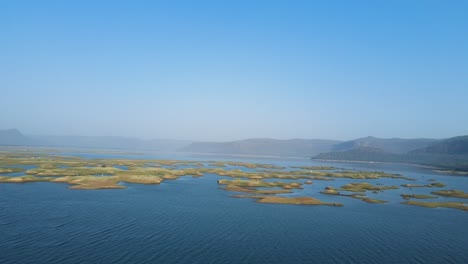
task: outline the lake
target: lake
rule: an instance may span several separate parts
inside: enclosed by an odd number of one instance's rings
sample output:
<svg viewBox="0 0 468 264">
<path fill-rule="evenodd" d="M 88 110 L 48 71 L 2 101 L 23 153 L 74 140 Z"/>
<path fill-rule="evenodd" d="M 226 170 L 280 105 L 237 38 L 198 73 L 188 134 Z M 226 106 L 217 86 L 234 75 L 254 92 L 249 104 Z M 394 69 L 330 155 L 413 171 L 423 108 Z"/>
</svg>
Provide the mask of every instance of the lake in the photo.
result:
<svg viewBox="0 0 468 264">
<path fill-rule="evenodd" d="M 329 185 L 338 186 L 358 180 L 340 179 L 333 181 L 316 181 L 311 185 L 306 185 L 288 196 L 311 196 L 324 201 L 344 203 L 343 207 L 261 204 L 251 199 L 230 198 L 231 193 L 220 189 L 216 181 L 222 177 L 210 174 L 199 178 L 183 177 L 174 181 L 165 181 L 159 185 L 124 184 L 128 189 L 106 190 L 71 190 L 64 184 L 43 182 L 20 184 L 0 184 L 0 264 L 33 263 L 217 263 L 364 263 L 468 263 L 468 213 L 460 210 L 440 208 L 433 209 L 401 204 L 404 200 L 398 195 L 404 193 L 426 193 L 440 189 L 460 189 L 468 192 L 468 177 L 437 174 L 425 168 L 396 164 L 327 163 L 300 159 L 256 158 L 171 154 L 125 155 L 66 153 L 87 158 L 111 158 L 209 160 L 227 160 L 266 163 L 284 166 L 305 166 L 320 165 L 357 170 L 383 171 L 416 178 L 414 182 L 397 179 L 366 180 L 375 183 L 399 185 L 405 183 L 427 183 L 429 178 L 448 184 L 443 188 L 431 188 L 387 190 L 382 193 L 368 195 L 389 201 L 385 204 L 371 204 L 347 197 L 331 196 L 317 193 Z M 463 201 L 463 199 L 439 197 L 438 200 Z"/>
</svg>

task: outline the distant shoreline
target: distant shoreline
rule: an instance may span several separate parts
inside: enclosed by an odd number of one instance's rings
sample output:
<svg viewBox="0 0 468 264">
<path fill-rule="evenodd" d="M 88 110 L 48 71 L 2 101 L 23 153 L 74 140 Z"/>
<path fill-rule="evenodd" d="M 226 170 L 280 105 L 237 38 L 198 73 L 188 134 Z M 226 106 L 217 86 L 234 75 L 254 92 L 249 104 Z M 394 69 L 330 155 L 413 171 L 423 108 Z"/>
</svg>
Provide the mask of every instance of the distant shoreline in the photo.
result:
<svg viewBox="0 0 468 264">
<path fill-rule="evenodd" d="M 418 164 L 414 163 L 403 163 L 393 162 L 373 161 L 366 161 L 346 160 L 340 160 L 320 159 L 314 159 L 312 158 L 311 160 L 321 161 L 325 162 L 329 162 L 348 163 L 359 163 L 370 164 L 374 163 L 383 164 L 393 164 L 408 165 L 412 166 L 425 168 L 433 170 L 444 170 L 444 168 L 427 165 Z"/>
<path fill-rule="evenodd" d="M 464 176 L 468 175 L 468 171 L 459 171 L 447 169 L 446 168 L 427 165 L 425 165 L 414 163 L 402 163 L 394 162 L 372 161 L 367 161 L 345 160 L 338 160 L 318 159 L 310 159 L 313 160 L 326 162 L 347 163 L 356 163 L 371 164 L 375 163 L 380 164 L 393 164 L 406 165 L 423 168 L 428 169 L 429 169 L 434 172 L 444 174 L 448 174 L 455 175 Z"/>
<path fill-rule="evenodd" d="M 266 155 L 246 154 L 235 154 L 219 153 L 215 153 L 197 152 L 167 152 L 170 153 L 191 154 L 200 155 L 205 155 L 224 156 L 243 157 L 248 157 L 253 158 L 251 157 L 266 158 L 272 158 L 279 159 L 283 158 L 288 159 L 302 159 L 307 160 L 311 159 L 309 157 L 289 156 L 284 156 Z"/>
<path fill-rule="evenodd" d="M 468 171 L 456 171 L 440 167 L 425 165 L 414 163 L 390 162 L 380 161 L 370 161 L 348 160 L 324 159 L 317 159 L 308 157 L 290 156 L 263 155 L 249 154 L 238 154 L 218 153 L 196 152 L 170 151 L 141 150 L 136 151 L 121 149 L 90 148 L 62 147 L 58 147 L 54 146 L 50 147 L 38 146 L 0 146 L 0 150 L 26 151 L 27 152 L 36 150 L 48 152 L 57 152 L 58 155 L 72 152 L 81 153 L 112 155 L 133 155 L 164 154 L 200 155 L 211 156 L 249 158 L 273 159 L 303 160 L 324 162 L 343 163 L 378 164 L 397 164 L 418 167 L 428 169 L 438 173 L 443 173 L 457 175 L 468 175 Z"/>
<path fill-rule="evenodd" d="M 162 154 L 172 154 L 195 155 L 204 155 L 221 156 L 236 157 L 263 158 L 286 159 L 297 159 L 310 160 L 310 157 L 304 156 L 287 156 L 267 155 L 245 154 L 214 153 L 204 152 L 196 152 L 174 151 L 146 150 L 115 149 L 99 148 L 72 147 L 44 146 L 12 146 L 0 145 L 0 150 L 5 149 L 12 150 L 27 151 L 34 150 L 64 152 L 73 152 L 95 154 L 104 154 L 127 155 L 135 155 Z"/>
</svg>

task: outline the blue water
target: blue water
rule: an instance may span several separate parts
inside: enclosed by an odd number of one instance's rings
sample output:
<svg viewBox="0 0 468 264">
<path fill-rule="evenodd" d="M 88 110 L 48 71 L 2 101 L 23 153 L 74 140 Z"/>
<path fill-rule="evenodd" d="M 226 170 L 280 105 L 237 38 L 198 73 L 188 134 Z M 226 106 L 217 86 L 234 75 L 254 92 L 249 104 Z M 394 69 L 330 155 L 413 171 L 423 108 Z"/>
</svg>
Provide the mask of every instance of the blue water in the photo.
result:
<svg viewBox="0 0 468 264">
<path fill-rule="evenodd" d="M 292 195 L 310 195 L 326 201 L 343 202 L 343 207 L 259 204 L 249 199 L 239 199 L 228 197 L 232 194 L 219 188 L 216 182 L 220 177 L 212 174 L 200 178 L 184 177 L 174 181 L 166 181 L 159 185 L 123 184 L 128 188 L 121 190 L 71 190 L 64 184 L 50 183 L 0 184 L 0 263 L 177 263 L 397 263 L 468 263 L 468 212 L 451 209 L 434 209 L 403 205 L 399 193 L 429 192 L 438 188 L 388 190 L 374 196 L 389 200 L 389 204 L 368 204 L 355 199 L 317 194 L 325 185 L 339 186 L 356 180 L 317 181 Z M 444 189 L 454 188 L 468 190 L 468 178 L 439 175 L 418 167 L 382 164 L 343 164 L 338 167 L 353 169 L 383 170 L 417 178 L 415 182 L 399 180 L 378 179 L 370 182 L 384 184 L 425 183 L 432 178 L 448 184 Z M 269 160 L 262 162 L 280 165 L 311 165 L 309 160 Z"/>
</svg>

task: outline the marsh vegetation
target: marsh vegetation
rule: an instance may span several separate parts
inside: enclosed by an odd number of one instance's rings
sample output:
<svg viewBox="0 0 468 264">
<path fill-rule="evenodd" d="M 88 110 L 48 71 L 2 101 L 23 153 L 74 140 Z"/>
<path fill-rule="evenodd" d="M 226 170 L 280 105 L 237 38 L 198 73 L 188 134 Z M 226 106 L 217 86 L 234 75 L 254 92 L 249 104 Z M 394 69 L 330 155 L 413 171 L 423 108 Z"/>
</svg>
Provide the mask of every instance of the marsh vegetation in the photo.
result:
<svg viewBox="0 0 468 264">
<path fill-rule="evenodd" d="M 402 194 L 400 195 L 403 199 L 408 200 L 412 198 L 417 199 L 432 199 L 437 198 L 437 196 L 422 194 Z"/>
<path fill-rule="evenodd" d="M 429 202 L 415 201 L 411 200 L 409 201 L 403 202 L 403 204 L 419 206 L 424 207 L 432 208 L 436 208 L 440 207 L 447 208 L 460 209 L 458 210 L 468 211 L 468 204 L 457 202 Z"/>
<path fill-rule="evenodd" d="M 443 196 L 459 198 L 463 198 L 468 199 L 468 194 L 461 190 L 441 190 L 437 191 L 431 192 L 433 194 Z"/>
<path fill-rule="evenodd" d="M 330 195 L 334 195 L 339 196 L 348 197 L 360 200 L 369 203 L 384 203 L 388 202 L 383 200 L 372 198 L 367 197 L 364 189 L 360 189 L 360 191 L 355 193 L 349 194 L 340 192 L 339 190 L 342 190 L 349 191 L 342 188 L 338 189 L 336 189 L 330 186 L 327 186 L 324 190 L 319 193 Z"/>
<path fill-rule="evenodd" d="M 68 184 L 70 189 L 123 189 L 127 187 L 120 183 L 153 184 L 159 184 L 169 180 L 176 180 L 182 177 L 200 177 L 207 174 L 217 175 L 221 177 L 229 177 L 218 180 L 218 185 L 224 190 L 232 193 L 232 197 L 254 199 L 260 203 L 323 205 L 341 206 L 342 204 L 334 202 L 324 202 L 309 196 L 294 197 L 295 193 L 302 189 L 307 185 L 314 189 L 313 180 L 321 180 L 333 181 L 339 179 L 372 180 L 384 178 L 413 181 L 413 179 L 401 175 L 375 171 L 353 171 L 324 166 L 293 166 L 284 171 L 285 167 L 268 164 L 251 163 L 234 161 L 199 161 L 144 159 L 87 159 L 71 156 L 58 156 L 47 153 L 22 153 L 0 152 L 0 183 L 18 183 L 41 182 L 61 183 Z M 368 182 L 355 182 L 336 187 L 329 186 L 319 193 L 331 195 L 348 197 L 370 203 L 384 203 L 387 201 L 368 197 L 365 192 L 379 193 L 386 190 L 399 189 L 393 185 L 375 185 Z M 452 190 L 443 190 L 432 193 L 438 195 L 462 198 L 467 198 L 467 194 L 462 191 Z M 446 185 L 437 181 L 425 185 L 409 184 L 404 184 L 403 187 L 442 187 Z M 403 199 L 429 199 L 437 196 L 413 194 L 402 194 Z M 8 173 L 20 173 L 20 176 L 9 176 Z M 285 194 L 293 194 L 293 197 L 286 197 Z M 245 170 L 235 167 L 242 167 L 250 170 Z"/>
<path fill-rule="evenodd" d="M 429 188 L 436 187 L 440 188 L 441 187 L 445 187 L 446 185 L 446 184 L 439 182 L 432 182 L 434 183 L 424 184 L 404 184 L 400 185 L 403 187 L 412 188 Z"/>
</svg>

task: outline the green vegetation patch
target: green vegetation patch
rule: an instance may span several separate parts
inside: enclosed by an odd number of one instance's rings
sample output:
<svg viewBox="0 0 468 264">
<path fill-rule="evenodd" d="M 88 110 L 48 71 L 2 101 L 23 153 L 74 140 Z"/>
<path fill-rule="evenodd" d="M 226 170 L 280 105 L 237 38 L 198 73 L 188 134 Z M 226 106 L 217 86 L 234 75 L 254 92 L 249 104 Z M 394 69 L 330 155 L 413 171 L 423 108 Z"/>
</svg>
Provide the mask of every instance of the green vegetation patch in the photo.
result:
<svg viewBox="0 0 468 264">
<path fill-rule="evenodd" d="M 299 176 L 306 176 L 313 177 L 316 179 L 344 178 L 355 179 L 370 179 L 389 178 L 396 179 L 415 180 L 398 174 L 391 174 L 383 172 L 373 171 L 375 172 L 365 171 L 340 171 L 336 172 L 324 171 L 297 170 L 298 171 L 285 172 L 283 173 L 287 174 Z"/>
<path fill-rule="evenodd" d="M 53 179 L 54 178 L 46 177 L 42 177 L 26 176 L 10 177 L 4 176 L 0 176 L 0 183 L 19 183 L 36 182 L 40 182 L 49 181 Z"/>
<path fill-rule="evenodd" d="M 376 171 L 348 171 L 326 166 L 296 166 L 293 171 L 283 171 L 284 167 L 268 164 L 226 161 L 210 162 L 210 168 L 197 161 L 160 160 L 106 159 L 84 159 L 77 157 L 58 156 L 41 153 L 20 153 L 0 152 L 0 173 L 7 173 L 24 171 L 27 176 L 10 177 L 0 176 L 0 183 L 52 182 L 69 184 L 71 189 L 120 189 L 127 188 L 119 183 L 159 184 L 167 180 L 175 180 L 183 176 L 200 177 L 206 174 L 214 174 L 232 178 L 232 180 L 223 179 L 218 182 L 225 190 L 244 194 L 234 197 L 253 198 L 260 203 L 327 205 L 341 206 L 341 204 L 323 202 L 311 197 L 283 197 L 275 195 L 293 193 L 296 189 L 301 189 L 303 184 L 312 184 L 312 180 L 332 180 L 344 178 L 351 179 L 366 179 L 371 180 L 383 178 L 413 180 L 398 174 L 392 174 Z M 397 186 L 388 186 L 374 185 L 365 182 L 347 184 L 339 188 L 328 187 L 320 193 L 332 195 L 346 196 L 370 203 L 383 203 L 386 201 L 366 197 L 366 191 L 378 192 L 389 189 L 397 189 Z M 460 191 L 445 191 L 445 196 L 461 197 L 465 198 L 466 194 Z M 252 169 L 263 169 L 248 172 L 238 169 L 231 170 L 226 168 L 228 166 L 240 166 Z M 8 167 L 15 165 L 34 165 L 38 168 L 26 170 Z M 444 187 L 442 183 L 434 182 L 423 187 Z M 189 165 L 194 168 L 178 168 L 184 165 Z M 417 198 L 416 195 L 408 195 L 407 198 Z M 341 191 L 353 192 L 351 194 L 341 193 Z M 124 166 L 128 169 L 121 169 L 116 166 Z M 265 179 L 273 179 L 276 181 L 269 181 Z M 404 186 L 417 186 L 408 184 Z"/>
<path fill-rule="evenodd" d="M 218 181 L 218 184 L 222 185 L 226 185 L 224 189 L 228 191 L 240 192 L 260 194 L 272 194 L 291 193 L 293 189 L 298 189 L 302 188 L 300 183 L 291 182 L 287 183 L 283 182 L 267 182 L 256 180 L 242 180 L 238 179 L 234 180 L 227 180 L 223 179 Z M 271 190 L 265 189 L 257 189 L 260 188 L 283 188 L 281 189 L 275 189 Z"/>
<path fill-rule="evenodd" d="M 404 199 L 408 200 L 412 198 L 419 199 L 430 199 L 439 198 L 436 196 L 431 195 L 417 194 L 401 194 L 400 196 Z"/>
<path fill-rule="evenodd" d="M 242 180 L 238 179 L 232 180 L 221 179 L 223 180 L 218 180 L 218 184 L 225 185 L 233 185 L 245 187 L 279 187 L 283 188 L 286 186 L 290 186 L 296 188 L 301 188 L 301 184 L 300 183 L 296 183 L 276 182 L 268 182 L 256 180 Z"/>
<path fill-rule="evenodd" d="M 362 201 L 369 203 L 381 203 L 379 204 L 387 203 L 387 201 L 378 199 L 371 198 L 365 197 L 363 198 L 357 198 L 360 199 Z"/>
<path fill-rule="evenodd" d="M 244 162 L 223 161 L 222 161 L 217 161 L 209 164 L 209 165 L 217 167 L 226 167 L 226 165 L 233 166 L 239 166 L 248 168 L 252 169 L 256 169 L 260 168 L 265 169 L 284 169 L 285 167 L 269 164 L 250 163 Z"/>
<path fill-rule="evenodd" d="M 290 168 L 294 168 L 304 170 L 334 170 L 335 168 L 336 167 L 326 166 L 293 166 Z"/>
<path fill-rule="evenodd" d="M 25 170 L 21 168 L 16 168 L 0 167 L 0 174 L 12 173 L 21 172 Z"/>
<path fill-rule="evenodd" d="M 430 192 L 433 194 L 438 195 L 451 197 L 462 198 L 468 199 L 468 194 L 461 190 L 442 190 L 438 191 Z"/>
<path fill-rule="evenodd" d="M 392 189 L 398 189 L 398 187 L 396 186 L 381 186 L 373 185 L 369 183 L 365 182 L 360 182 L 358 183 L 350 183 L 343 186 L 339 188 L 339 190 L 353 192 L 357 192 L 376 191 L 382 191 Z"/>
<path fill-rule="evenodd" d="M 365 193 L 360 193 L 362 192 L 351 194 L 345 194 L 341 193 L 336 189 L 330 186 L 327 186 L 324 190 L 319 193 L 323 194 L 332 195 L 348 197 L 361 200 L 361 201 L 369 203 L 387 203 L 387 201 L 366 197 Z"/>
<path fill-rule="evenodd" d="M 412 201 L 407 201 L 403 202 L 403 204 L 421 206 L 421 207 L 436 208 L 441 207 L 446 208 L 450 208 L 457 209 L 465 211 L 468 211 L 468 204 L 456 202 L 428 202 L 414 201 L 410 200 Z"/>
<path fill-rule="evenodd" d="M 338 206 L 342 206 L 344 205 L 340 203 L 330 202 L 324 202 L 319 200 L 315 198 L 304 196 L 306 197 L 281 197 L 277 196 L 257 195 L 238 195 L 232 197 L 241 198 L 251 198 L 255 199 L 259 203 L 284 204 L 307 205 L 315 205 Z"/>
<path fill-rule="evenodd" d="M 291 190 L 283 189 L 268 190 L 264 189 L 258 189 L 250 187 L 242 187 L 234 185 L 226 185 L 226 186 L 224 189 L 228 191 L 238 192 L 251 193 L 268 195 L 276 194 L 289 193 L 293 192 Z"/>
<path fill-rule="evenodd" d="M 401 185 L 402 187 L 415 188 L 421 188 L 426 187 L 430 188 L 435 187 L 445 187 L 446 185 L 446 184 L 439 182 L 432 182 L 434 183 L 424 184 L 405 184 Z"/>
</svg>

